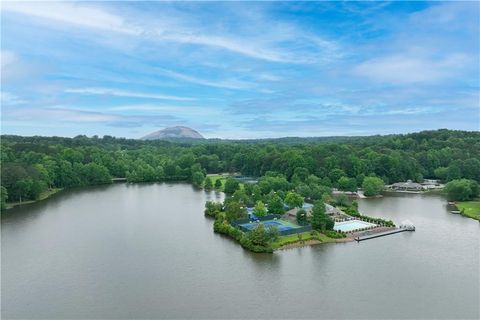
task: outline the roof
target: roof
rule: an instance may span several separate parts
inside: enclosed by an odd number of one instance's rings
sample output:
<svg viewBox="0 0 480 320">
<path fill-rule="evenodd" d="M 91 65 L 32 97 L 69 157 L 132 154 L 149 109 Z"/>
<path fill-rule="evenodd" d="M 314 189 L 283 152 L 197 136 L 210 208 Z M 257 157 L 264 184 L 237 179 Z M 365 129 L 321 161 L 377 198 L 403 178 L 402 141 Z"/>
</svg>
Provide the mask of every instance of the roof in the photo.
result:
<svg viewBox="0 0 480 320">
<path fill-rule="evenodd" d="M 418 189 L 422 188 L 422 185 L 418 183 L 413 182 L 410 180 L 406 181 L 408 182 L 399 182 L 392 184 L 393 187 L 408 188 L 414 188 L 414 189 L 418 188 Z"/>
</svg>

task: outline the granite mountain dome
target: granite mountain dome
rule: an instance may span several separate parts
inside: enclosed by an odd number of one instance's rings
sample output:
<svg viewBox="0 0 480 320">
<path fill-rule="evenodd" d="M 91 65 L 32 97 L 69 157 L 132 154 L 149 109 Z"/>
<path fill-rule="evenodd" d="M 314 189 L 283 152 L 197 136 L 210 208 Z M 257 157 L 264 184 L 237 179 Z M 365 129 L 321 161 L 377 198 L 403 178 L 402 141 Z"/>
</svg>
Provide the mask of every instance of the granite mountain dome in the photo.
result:
<svg viewBox="0 0 480 320">
<path fill-rule="evenodd" d="M 205 139 L 199 132 L 188 127 L 182 126 L 176 126 L 174 127 L 169 127 L 149 134 L 141 138 L 143 140 L 171 139 L 173 138 L 175 139 L 179 138 L 180 139 Z"/>
</svg>

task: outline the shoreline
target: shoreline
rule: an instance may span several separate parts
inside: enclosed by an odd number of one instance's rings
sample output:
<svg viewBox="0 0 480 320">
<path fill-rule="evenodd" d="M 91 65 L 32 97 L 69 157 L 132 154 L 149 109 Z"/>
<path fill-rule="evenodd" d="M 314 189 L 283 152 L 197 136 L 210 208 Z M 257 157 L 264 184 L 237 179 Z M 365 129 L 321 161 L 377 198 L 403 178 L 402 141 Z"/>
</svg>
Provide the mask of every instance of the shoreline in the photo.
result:
<svg viewBox="0 0 480 320">
<path fill-rule="evenodd" d="M 350 242 L 354 241 L 354 237 L 347 236 L 343 238 L 332 238 L 327 236 L 327 235 L 317 231 L 300 233 L 301 238 L 297 238 L 299 234 L 294 234 L 281 238 L 274 242 L 272 246 L 274 251 L 277 251 L 286 249 L 297 248 L 315 245 L 321 244 L 334 243 L 341 243 Z"/>
<path fill-rule="evenodd" d="M 274 250 L 274 251 L 278 251 L 305 247 L 318 245 L 322 244 L 326 244 L 347 243 L 352 242 L 355 240 L 354 239 L 350 237 L 346 237 L 346 238 L 337 239 L 329 238 L 332 240 L 326 241 L 322 241 L 315 239 L 314 239 L 299 241 L 292 243 L 286 244 Z"/>
<path fill-rule="evenodd" d="M 344 238 L 339 238 L 337 239 L 328 237 L 322 233 L 321 236 L 322 240 L 316 239 L 298 240 L 294 242 L 288 243 L 279 247 L 274 249 L 274 251 L 286 250 L 287 249 L 300 248 L 304 247 L 317 245 L 322 244 L 345 243 L 354 242 L 356 237 L 360 236 L 376 234 L 382 233 L 388 231 L 395 229 L 391 227 L 385 227 L 379 226 L 378 228 L 350 233 Z"/>
<path fill-rule="evenodd" d="M 418 191 L 401 190 L 397 190 L 387 189 L 382 192 L 386 193 L 390 193 L 407 194 L 420 194 L 439 193 L 443 193 L 444 189 L 445 188 L 438 188 L 436 189 L 430 189 Z"/>
<path fill-rule="evenodd" d="M 454 206 L 458 209 L 460 215 L 464 217 L 479 221 L 480 223 L 480 200 L 476 199 L 478 200 L 465 201 L 461 201 L 455 202 Z"/>
<path fill-rule="evenodd" d="M 30 200 L 19 202 L 7 202 L 6 205 L 5 211 L 12 209 L 16 207 L 20 207 L 25 205 L 37 203 L 43 201 L 64 190 L 64 188 L 55 188 L 48 190 L 41 193 L 38 199 L 34 200 Z"/>
</svg>

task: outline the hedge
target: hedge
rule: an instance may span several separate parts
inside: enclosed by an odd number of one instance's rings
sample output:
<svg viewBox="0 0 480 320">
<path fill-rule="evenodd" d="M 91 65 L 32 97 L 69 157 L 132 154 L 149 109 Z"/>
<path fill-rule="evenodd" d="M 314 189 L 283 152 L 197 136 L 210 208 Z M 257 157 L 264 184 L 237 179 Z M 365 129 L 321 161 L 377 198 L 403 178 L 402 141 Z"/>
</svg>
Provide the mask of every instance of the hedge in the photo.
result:
<svg viewBox="0 0 480 320">
<path fill-rule="evenodd" d="M 214 224 L 214 232 L 224 234 L 229 236 L 239 242 L 241 246 L 247 249 L 257 253 L 272 253 L 273 251 L 271 246 L 266 247 L 266 246 L 255 245 L 250 241 L 245 233 L 229 224 L 225 219 L 224 214 L 217 214 Z"/>
<path fill-rule="evenodd" d="M 356 208 L 356 207 L 352 205 L 353 206 L 347 207 L 342 207 L 342 210 L 349 215 L 355 217 L 359 218 L 364 221 L 373 223 L 389 227 L 395 227 L 395 224 L 390 220 L 386 220 L 379 218 L 372 217 L 360 214 Z"/>
</svg>

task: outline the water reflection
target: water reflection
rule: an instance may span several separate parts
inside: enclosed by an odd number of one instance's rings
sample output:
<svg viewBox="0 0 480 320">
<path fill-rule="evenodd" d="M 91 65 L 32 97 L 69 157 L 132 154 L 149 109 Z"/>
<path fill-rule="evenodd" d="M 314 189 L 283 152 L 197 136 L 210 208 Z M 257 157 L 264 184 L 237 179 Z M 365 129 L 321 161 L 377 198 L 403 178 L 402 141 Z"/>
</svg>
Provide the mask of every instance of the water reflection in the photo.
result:
<svg viewBox="0 0 480 320">
<path fill-rule="evenodd" d="M 478 318 L 479 282 L 479 222 L 448 213 L 444 198 L 438 196 L 406 195 L 359 200 L 361 213 L 391 219 L 398 223 L 409 218 L 417 226 L 417 232 L 399 234 L 360 243 L 328 244 L 279 251 L 272 254 L 255 254 L 244 249 L 231 239 L 213 232 L 213 220 L 203 216 L 204 204 L 207 200 L 223 201 L 223 193 L 198 190 L 187 184 L 152 183 L 148 184 L 119 184 L 64 192 L 46 201 L 15 209 L 2 216 L 2 269 L 2 317 L 7 318 L 316 318 Z"/>
</svg>

